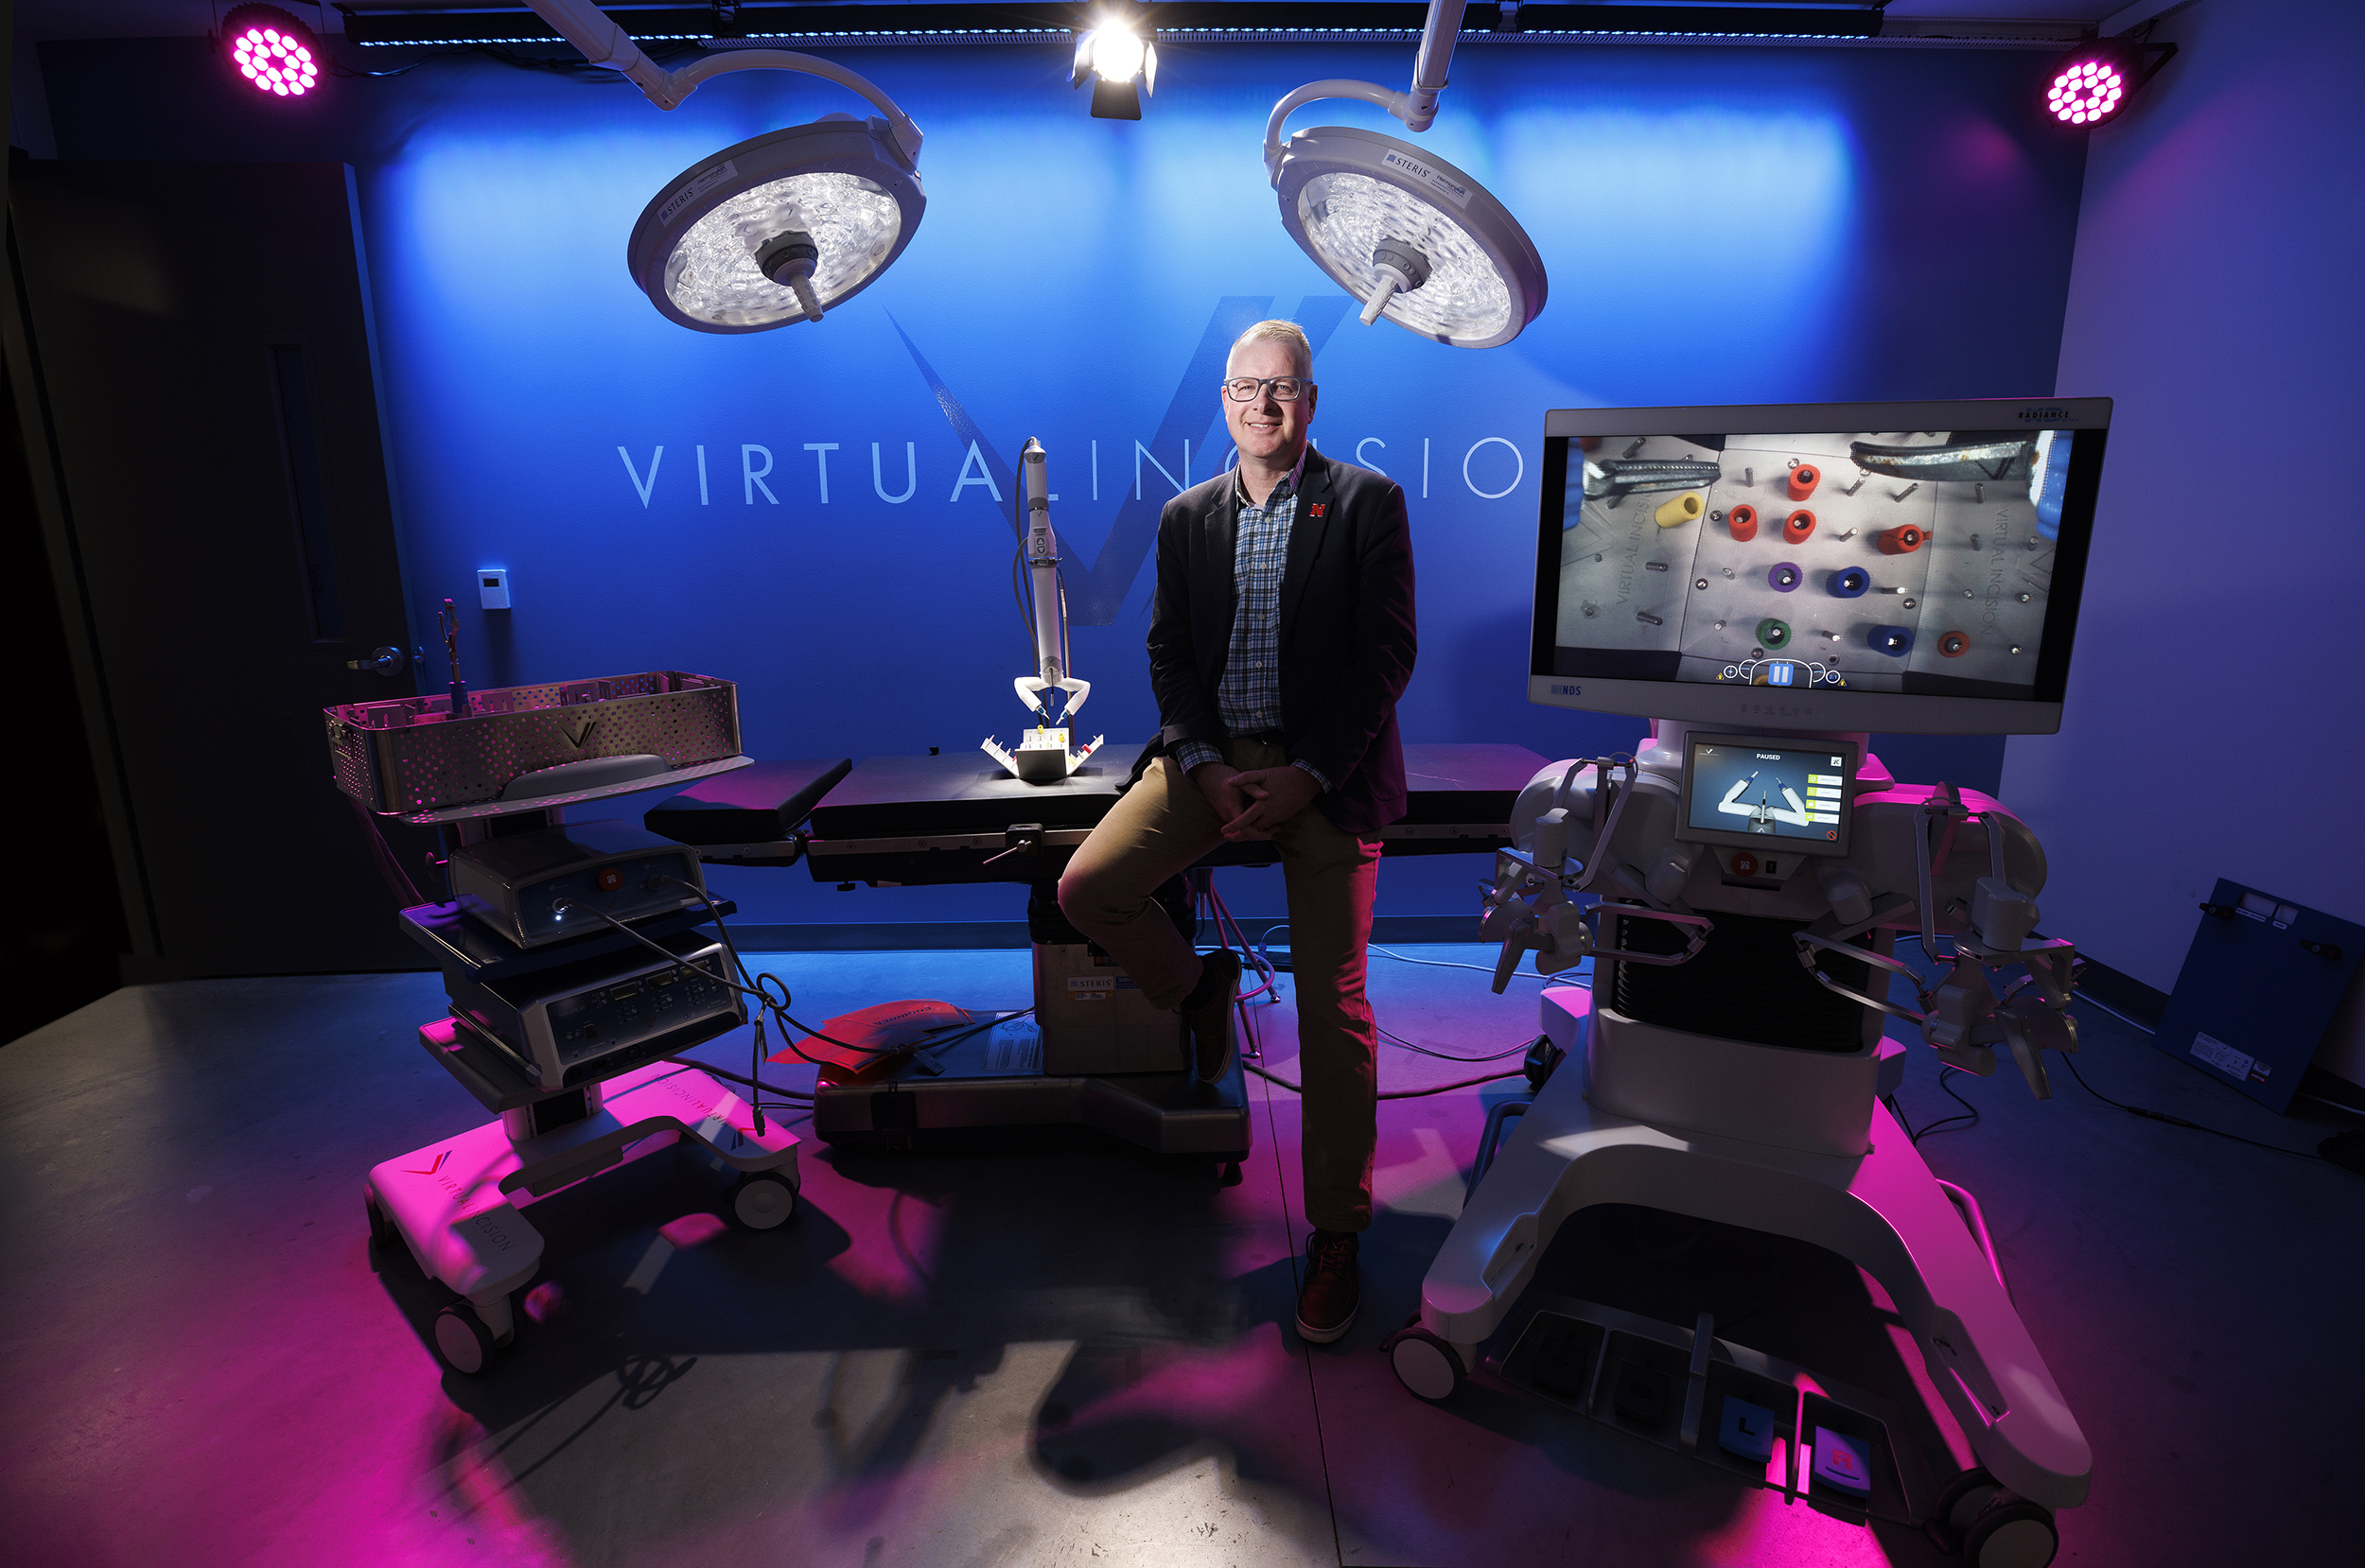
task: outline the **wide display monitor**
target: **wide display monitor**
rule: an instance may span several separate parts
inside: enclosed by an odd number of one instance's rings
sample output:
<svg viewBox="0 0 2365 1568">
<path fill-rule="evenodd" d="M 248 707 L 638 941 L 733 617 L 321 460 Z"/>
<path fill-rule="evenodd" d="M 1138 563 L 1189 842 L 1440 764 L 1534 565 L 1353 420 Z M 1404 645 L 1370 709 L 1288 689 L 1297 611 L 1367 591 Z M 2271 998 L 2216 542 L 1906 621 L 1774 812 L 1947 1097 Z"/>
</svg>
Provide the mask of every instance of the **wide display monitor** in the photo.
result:
<svg viewBox="0 0 2365 1568">
<path fill-rule="evenodd" d="M 2058 730 L 2111 406 L 2109 398 L 1553 410 L 1547 414 L 1530 696 L 1539 703 L 1599 711 L 1756 727 L 1936 733 L 2051 733 Z"/>
</svg>

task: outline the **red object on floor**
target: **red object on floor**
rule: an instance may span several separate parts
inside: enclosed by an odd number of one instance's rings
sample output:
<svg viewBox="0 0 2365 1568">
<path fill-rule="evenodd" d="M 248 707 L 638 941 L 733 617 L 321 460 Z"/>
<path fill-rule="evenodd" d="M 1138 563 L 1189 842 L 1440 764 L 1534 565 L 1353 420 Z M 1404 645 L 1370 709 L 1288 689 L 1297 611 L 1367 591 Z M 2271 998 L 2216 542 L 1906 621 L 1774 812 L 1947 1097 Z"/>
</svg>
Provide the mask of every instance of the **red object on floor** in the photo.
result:
<svg viewBox="0 0 2365 1568">
<path fill-rule="evenodd" d="M 1745 542 L 1757 536 L 1758 517 L 1754 508 L 1747 505 L 1732 507 L 1727 514 L 1727 524 L 1730 535 L 1735 541 Z"/>
<path fill-rule="evenodd" d="M 1807 499 L 1813 493 L 1819 482 L 1820 475 L 1819 469 L 1811 464 L 1802 463 L 1789 471 L 1788 483 L 1789 498 L 1796 502 Z"/>
<path fill-rule="evenodd" d="M 926 1043 L 932 1037 L 973 1022 L 972 1015 L 945 1002 L 927 1000 L 910 1000 L 878 1004 L 824 1020 L 817 1031 L 772 1052 L 767 1059 L 776 1062 L 802 1060 L 820 1064 L 819 1080 L 830 1085 L 859 1083 L 885 1076 L 900 1054 Z"/>
<path fill-rule="evenodd" d="M 1787 542 L 1795 544 L 1805 541 L 1814 531 L 1816 520 L 1813 512 L 1801 509 L 1791 514 L 1785 520 L 1783 526 L 1783 536 Z"/>
</svg>

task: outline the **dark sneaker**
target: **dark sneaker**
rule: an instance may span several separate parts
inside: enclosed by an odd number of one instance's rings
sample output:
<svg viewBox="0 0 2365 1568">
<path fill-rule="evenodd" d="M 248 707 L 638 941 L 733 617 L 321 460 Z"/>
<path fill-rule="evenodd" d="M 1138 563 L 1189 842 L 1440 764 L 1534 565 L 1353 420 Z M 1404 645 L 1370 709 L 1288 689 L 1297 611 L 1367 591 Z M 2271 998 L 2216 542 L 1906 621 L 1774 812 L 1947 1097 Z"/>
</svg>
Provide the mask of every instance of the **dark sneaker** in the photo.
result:
<svg viewBox="0 0 2365 1568">
<path fill-rule="evenodd" d="M 1359 1293 L 1358 1267 L 1358 1233 L 1317 1229 L 1310 1234 L 1306 1245 L 1307 1268 L 1296 1309 L 1296 1328 L 1302 1340 L 1316 1344 L 1329 1344 L 1342 1337 L 1352 1326 L 1358 1308 Z"/>
<path fill-rule="evenodd" d="M 1193 994 L 1206 999 L 1194 1007 L 1187 1000 L 1182 1013 L 1192 1037 L 1196 1073 L 1204 1084 L 1219 1083 L 1232 1068 L 1235 1047 L 1235 1009 L 1241 965 L 1238 956 L 1226 948 L 1204 954 L 1205 970 Z"/>
</svg>

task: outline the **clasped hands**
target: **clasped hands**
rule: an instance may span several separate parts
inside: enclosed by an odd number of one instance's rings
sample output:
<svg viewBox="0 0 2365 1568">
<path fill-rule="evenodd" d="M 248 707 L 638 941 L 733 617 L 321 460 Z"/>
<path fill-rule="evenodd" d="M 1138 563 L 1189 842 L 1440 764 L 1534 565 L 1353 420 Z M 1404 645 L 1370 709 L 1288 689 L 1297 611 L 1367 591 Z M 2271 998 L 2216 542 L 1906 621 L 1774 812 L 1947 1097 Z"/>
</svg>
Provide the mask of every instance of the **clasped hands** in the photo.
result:
<svg viewBox="0 0 2365 1568">
<path fill-rule="evenodd" d="M 1294 818 L 1308 807 L 1322 792 L 1323 786 L 1308 771 L 1288 763 L 1275 767 L 1236 771 L 1223 761 L 1208 761 L 1192 770 L 1191 778 L 1223 819 L 1223 836 L 1234 841 L 1270 839 L 1273 828 Z"/>
</svg>

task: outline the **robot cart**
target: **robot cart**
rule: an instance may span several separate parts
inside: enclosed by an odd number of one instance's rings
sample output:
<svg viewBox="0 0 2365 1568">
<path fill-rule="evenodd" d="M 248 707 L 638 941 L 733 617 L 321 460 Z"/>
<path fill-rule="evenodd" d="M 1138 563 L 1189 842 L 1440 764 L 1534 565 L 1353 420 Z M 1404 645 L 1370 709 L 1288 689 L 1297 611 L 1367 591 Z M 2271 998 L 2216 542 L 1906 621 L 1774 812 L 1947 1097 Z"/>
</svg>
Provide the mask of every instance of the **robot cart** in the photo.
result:
<svg viewBox="0 0 2365 1568">
<path fill-rule="evenodd" d="M 420 1043 L 500 1118 L 373 1167 L 364 1183 L 372 1241 L 382 1245 L 398 1235 L 423 1272 L 463 1298 L 438 1314 L 431 1335 L 438 1354 L 455 1372 L 482 1375 L 517 1333 L 515 1296 L 530 1282 L 540 1263 L 543 1238 L 517 1211 L 528 1204 L 688 1138 L 741 1174 L 727 1201 L 726 1214 L 747 1229 L 773 1229 L 790 1219 L 797 1200 L 797 1138 L 776 1121 L 756 1131 L 748 1105 L 707 1072 L 673 1062 L 655 1061 L 611 1079 L 548 1093 L 532 1089 L 501 1055 L 448 1017 L 419 1029 Z"/>
<path fill-rule="evenodd" d="M 1861 738 L 1820 737 L 1842 772 L 1854 830 L 1822 857 L 1773 877 L 1761 851 L 1685 836 L 1693 777 L 1681 767 L 1686 727 L 1663 721 L 1620 786 L 1605 766 L 1554 765 L 1523 793 L 1490 907 L 1490 932 L 1506 942 L 1501 975 L 1530 948 L 1546 972 L 1596 956 L 1596 991 L 1548 991 L 1543 1024 L 1567 1055 L 1499 1145 L 1424 1281 L 1419 1316 L 1384 1342 L 1408 1390 L 1434 1402 L 1474 1377 L 1568 1405 L 1841 1513 L 1916 1523 L 1975 1563 L 2042 1568 L 2058 1547 L 2054 1513 L 2086 1500 L 2093 1455 L 2009 1295 L 1973 1199 L 1936 1178 L 1884 1105 L 1883 1014 L 1907 1019 L 1950 1065 L 1990 1073 L 2005 1045 L 2041 1097 L 2049 1092 L 2041 1052 L 2074 1050 L 2068 943 L 2028 939 L 2044 864 L 2034 836 L 1991 799 L 1895 783 L 1870 758 L 1859 776 L 1848 758 Z M 1877 1404 L 1714 1337 L 1713 1328 L 1614 1322 L 1592 1304 L 1527 1300 L 1540 1257 L 1569 1217 L 1596 1204 L 1634 1204 L 1812 1243 L 1856 1263 L 1886 1290 L 1977 1465 L 1935 1490 Z M 1943 929 L 1954 945 L 1943 983 L 1919 987 L 1926 1013 L 1884 1001 L 1888 975 L 1916 976 L 1889 954 L 1889 932 Z M 1746 1400 L 1777 1440 L 1739 1464 L 1719 1430 L 1724 1400 Z M 1848 1441 L 1862 1473 L 1832 1478 L 1810 1457 L 1821 1432 Z M 2023 965 L 2029 978 L 1994 991 L 1988 971 Z M 1583 910 L 1569 898 L 1598 883 L 1611 899 Z"/>
</svg>

